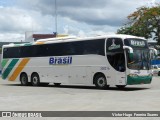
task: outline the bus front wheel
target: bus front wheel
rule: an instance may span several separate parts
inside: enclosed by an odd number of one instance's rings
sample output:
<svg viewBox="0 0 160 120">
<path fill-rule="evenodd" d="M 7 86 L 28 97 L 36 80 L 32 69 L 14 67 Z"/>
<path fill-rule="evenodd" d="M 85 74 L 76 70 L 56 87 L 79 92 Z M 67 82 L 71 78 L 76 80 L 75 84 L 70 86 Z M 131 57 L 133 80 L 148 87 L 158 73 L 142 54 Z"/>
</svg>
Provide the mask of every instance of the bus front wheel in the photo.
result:
<svg viewBox="0 0 160 120">
<path fill-rule="evenodd" d="M 20 76 L 20 81 L 22 86 L 27 86 L 28 84 L 28 78 L 26 73 L 22 73 Z"/>
<path fill-rule="evenodd" d="M 100 89 L 103 89 L 108 87 L 107 84 L 105 76 L 101 74 L 98 75 L 94 78 L 95 84 L 96 87 Z"/>
<path fill-rule="evenodd" d="M 31 77 L 31 82 L 33 86 L 39 86 L 40 84 L 40 79 L 38 74 L 37 73 L 33 73 Z"/>
</svg>

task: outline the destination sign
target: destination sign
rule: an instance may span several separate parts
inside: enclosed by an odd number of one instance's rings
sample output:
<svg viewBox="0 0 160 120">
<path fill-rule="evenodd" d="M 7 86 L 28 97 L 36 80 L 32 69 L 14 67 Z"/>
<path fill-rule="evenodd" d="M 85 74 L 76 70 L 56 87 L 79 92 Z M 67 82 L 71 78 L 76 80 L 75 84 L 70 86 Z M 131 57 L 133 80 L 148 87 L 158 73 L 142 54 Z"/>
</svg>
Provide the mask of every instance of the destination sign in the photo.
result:
<svg viewBox="0 0 160 120">
<path fill-rule="evenodd" d="M 147 41 L 140 39 L 125 39 L 124 42 L 125 45 L 138 48 L 147 48 L 148 46 Z"/>
<path fill-rule="evenodd" d="M 145 46 L 145 42 L 143 41 L 130 40 L 132 41 L 130 42 L 132 46 L 144 47 Z"/>
</svg>

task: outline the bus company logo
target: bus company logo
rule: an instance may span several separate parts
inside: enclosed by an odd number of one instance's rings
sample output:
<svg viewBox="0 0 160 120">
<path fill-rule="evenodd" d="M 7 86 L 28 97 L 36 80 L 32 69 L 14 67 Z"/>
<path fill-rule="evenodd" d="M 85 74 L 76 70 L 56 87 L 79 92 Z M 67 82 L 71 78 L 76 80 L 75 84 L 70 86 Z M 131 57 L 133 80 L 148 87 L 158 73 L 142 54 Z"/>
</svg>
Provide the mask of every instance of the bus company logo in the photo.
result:
<svg viewBox="0 0 160 120">
<path fill-rule="evenodd" d="M 112 45 L 108 47 L 108 50 L 119 49 L 120 47 L 120 45 L 116 45 L 115 43 L 115 39 L 112 40 Z"/>
<path fill-rule="evenodd" d="M 49 60 L 49 64 L 52 65 L 61 65 L 72 64 L 72 57 L 68 56 L 66 57 L 51 57 Z"/>
</svg>

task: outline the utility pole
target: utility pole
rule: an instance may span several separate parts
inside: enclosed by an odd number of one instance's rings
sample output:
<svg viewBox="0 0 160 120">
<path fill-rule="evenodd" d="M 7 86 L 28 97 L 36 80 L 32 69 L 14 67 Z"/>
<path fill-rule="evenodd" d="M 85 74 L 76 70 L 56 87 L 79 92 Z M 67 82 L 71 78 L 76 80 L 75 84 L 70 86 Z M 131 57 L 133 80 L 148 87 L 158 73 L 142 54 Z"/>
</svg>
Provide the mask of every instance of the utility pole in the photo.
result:
<svg viewBox="0 0 160 120">
<path fill-rule="evenodd" d="M 160 45 L 160 19 L 158 21 L 158 25 L 157 34 L 158 36 L 157 35 L 158 39 L 158 45 Z"/>
<path fill-rule="evenodd" d="M 57 35 L 57 0 L 55 0 L 55 27 L 56 37 Z"/>
</svg>

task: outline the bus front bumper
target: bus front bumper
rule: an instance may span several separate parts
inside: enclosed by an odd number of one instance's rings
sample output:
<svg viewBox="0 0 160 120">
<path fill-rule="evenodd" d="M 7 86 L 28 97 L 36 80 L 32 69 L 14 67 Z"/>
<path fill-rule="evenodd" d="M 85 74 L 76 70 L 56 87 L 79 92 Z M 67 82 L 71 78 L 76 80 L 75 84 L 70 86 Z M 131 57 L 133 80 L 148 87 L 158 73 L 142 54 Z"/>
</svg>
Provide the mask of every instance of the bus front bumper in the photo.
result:
<svg viewBox="0 0 160 120">
<path fill-rule="evenodd" d="M 152 80 L 152 76 L 129 76 L 128 74 L 127 79 L 127 85 L 131 85 L 142 84 L 150 84 Z"/>
</svg>

